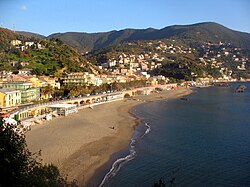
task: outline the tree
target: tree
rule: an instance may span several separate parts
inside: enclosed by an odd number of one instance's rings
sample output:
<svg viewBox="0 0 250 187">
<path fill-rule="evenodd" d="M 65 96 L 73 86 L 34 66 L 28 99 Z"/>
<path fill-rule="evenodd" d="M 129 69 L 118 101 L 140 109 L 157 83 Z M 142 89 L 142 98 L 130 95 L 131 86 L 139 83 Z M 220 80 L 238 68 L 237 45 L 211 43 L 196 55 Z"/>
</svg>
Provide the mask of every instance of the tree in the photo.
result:
<svg viewBox="0 0 250 187">
<path fill-rule="evenodd" d="M 50 85 L 48 85 L 46 86 L 41 88 L 41 95 L 50 97 L 54 92 L 54 88 Z"/>
<path fill-rule="evenodd" d="M 39 154 L 32 154 L 27 148 L 24 135 L 22 135 L 15 130 L 17 126 L 3 124 L 2 118 L 0 121 L 0 169 L 1 175 L 0 182 L 0 186 L 46 186 L 76 186 L 75 183 L 67 183 L 65 179 L 60 175 L 58 168 L 52 165 L 42 165 L 37 159 L 39 158 Z"/>
</svg>

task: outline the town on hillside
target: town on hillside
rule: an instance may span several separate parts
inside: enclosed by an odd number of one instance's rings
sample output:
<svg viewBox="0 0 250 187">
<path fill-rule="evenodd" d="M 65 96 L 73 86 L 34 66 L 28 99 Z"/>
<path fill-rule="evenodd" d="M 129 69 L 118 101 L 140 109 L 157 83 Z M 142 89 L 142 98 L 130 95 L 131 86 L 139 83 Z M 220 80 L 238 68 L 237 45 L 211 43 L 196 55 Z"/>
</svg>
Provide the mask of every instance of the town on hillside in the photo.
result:
<svg viewBox="0 0 250 187">
<path fill-rule="evenodd" d="M 10 61 L 9 63 L 15 70 L 10 71 L 6 70 L 0 71 L 0 103 L 1 115 L 7 119 L 11 118 L 16 121 L 20 121 L 23 127 L 28 127 L 32 124 L 37 123 L 44 119 L 51 120 L 52 116 L 65 115 L 75 112 L 79 109 L 92 107 L 97 104 L 118 100 L 138 94 L 149 94 L 156 91 L 175 89 L 179 86 L 191 86 L 202 87 L 218 82 L 248 81 L 242 77 L 238 76 L 238 72 L 247 72 L 247 68 L 249 64 L 249 60 L 245 52 L 240 48 L 233 47 L 230 43 L 225 43 L 221 42 L 217 44 L 207 43 L 197 48 L 186 47 L 175 40 L 131 42 L 124 43 L 105 53 L 91 52 L 82 55 L 86 59 L 86 64 L 81 66 L 83 68 L 76 72 L 64 71 L 58 74 L 40 75 L 31 68 L 30 63 L 24 60 Z M 31 41 L 11 40 L 10 45 L 21 52 L 32 50 L 44 51 L 49 50 L 53 50 L 53 46 Z M 84 69 L 87 65 L 94 63 L 86 72 Z"/>
</svg>

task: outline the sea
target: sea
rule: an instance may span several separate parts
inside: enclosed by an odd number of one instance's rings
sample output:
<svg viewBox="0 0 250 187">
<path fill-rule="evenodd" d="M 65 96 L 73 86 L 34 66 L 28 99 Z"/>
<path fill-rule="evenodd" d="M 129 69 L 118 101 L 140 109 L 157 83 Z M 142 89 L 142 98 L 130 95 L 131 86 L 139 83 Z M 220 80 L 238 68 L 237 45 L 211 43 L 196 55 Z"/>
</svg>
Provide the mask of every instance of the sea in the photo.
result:
<svg viewBox="0 0 250 187">
<path fill-rule="evenodd" d="M 235 83 L 231 83 L 229 87 L 212 86 L 207 88 L 193 89 L 193 93 L 185 97 L 185 99 L 170 99 L 146 103 L 133 108 L 131 112 L 141 119 L 141 124 L 137 126 L 129 146 L 123 150 L 113 155 L 110 161 L 100 172 L 105 173 L 97 178 L 98 186 L 109 187 L 133 187 L 137 186 L 148 187 L 152 186 L 160 180 L 164 181 L 169 186 L 208 186 L 245 187 L 250 186 L 250 83 Z M 242 93 L 235 92 L 236 87 L 243 84 L 248 88 Z"/>
</svg>

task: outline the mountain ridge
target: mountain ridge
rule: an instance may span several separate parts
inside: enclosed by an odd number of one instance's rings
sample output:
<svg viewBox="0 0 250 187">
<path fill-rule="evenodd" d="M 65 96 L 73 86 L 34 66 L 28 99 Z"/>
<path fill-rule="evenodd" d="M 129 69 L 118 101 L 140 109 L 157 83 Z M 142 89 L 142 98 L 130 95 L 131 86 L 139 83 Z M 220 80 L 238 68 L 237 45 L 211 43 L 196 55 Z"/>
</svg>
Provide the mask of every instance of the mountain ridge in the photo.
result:
<svg viewBox="0 0 250 187">
<path fill-rule="evenodd" d="M 250 49 L 250 33 L 237 31 L 228 28 L 220 24 L 213 22 L 204 22 L 187 25 L 174 25 L 165 27 L 161 29 L 148 28 L 146 29 L 135 29 L 131 28 L 119 30 L 118 31 L 114 30 L 106 32 L 86 33 L 88 32 L 76 32 L 54 33 L 46 37 L 49 39 L 54 38 L 58 38 L 67 44 L 76 49 L 80 52 L 85 52 L 106 47 L 111 45 L 115 45 L 124 42 L 139 40 L 149 40 L 174 39 L 178 39 L 184 41 L 189 45 L 193 45 L 198 42 L 217 42 L 221 41 L 231 43 L 238 47 Z"/>
<path fill-rule="evenodd" d="M 155 29 L 151 28 L 145 29 L 126 29 L 118 31 L 114 31 L 90 34 L 86 33 L 66 32 L 68 33 L 56 33 L 43 39 L 36 38 L 37 35 L 27 32 L 20 33 L 0 28 L 0 48 L 2 52 L 0 56 L 0 68 L 8 70 L 21 68 L 31 68 L 37 74 L 59 75 L 62 69 L 68 72 L 89 71 L 87 72 L 102 71 L 96 67 L 101 65 L 101 69 L 110 71 L 136 67 L 142 70 L 152 70 L 157 66 L 159 71 L 150 73 L 163 73 L 173 78 L 192 80 L 192 74 L 201 77 L 208 76 L 217 77 L 221 74 L 234 77 L 250 77 L 249 63 L 250 55 L 250 34 L 236 31 L 227 28 L 217 23 L 208 22 L 189 25 L 177 25 L 165 27 L 161 29 Z M 11 46 L 10 41 L 14 39 L 21 40 L 22 43 L 29 41 L 41 44 L 43 49 L 39 49 L 35 46 L 27 47 L 22 51 L 20 47 L 25 47 L 20 45 L 16 46 Z M 129 58 L 139 56 L 135 60 L 131 67 L 119 62 L 124 55 Z M 12 60 L 19 63 L 24 62 L 28 65 L 22 65 L 22 67 L 9 67 Z M 141 56 L 146 58 L 145 62 L 141 62 Z M 25 34 L 33 37 L 28 39 Z M 112 69 L 115 65 L 119 69 Z M 112 67 L 109 69 L 104 69 L 107 67 Z M 82 54 L 78 54 L 79 50 Z M 171 74 L 174 70 L 174 75 Z"/>
</svg>

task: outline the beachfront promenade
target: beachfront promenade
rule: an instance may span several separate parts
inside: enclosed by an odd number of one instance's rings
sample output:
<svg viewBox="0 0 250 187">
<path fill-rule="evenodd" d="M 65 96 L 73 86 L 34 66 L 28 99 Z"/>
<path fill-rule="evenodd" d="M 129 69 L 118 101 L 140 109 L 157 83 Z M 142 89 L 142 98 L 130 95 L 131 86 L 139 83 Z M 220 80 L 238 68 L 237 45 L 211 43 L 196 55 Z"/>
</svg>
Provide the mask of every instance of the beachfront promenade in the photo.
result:
<svg viewBox="0 0 250 187">
<path fill-rule="evenodd" d="M 148 95 L 158 87 L 160 87 L 163 89 L 169 88 L 173 85 L 163 85 L 159 86 L 153 86 L 149 87 L 135 88 L 130 90 L 120 91 L 102 94 L 94 95 L 87 96 L 69 99 L 55 101 L 51 102 L 47 102 L 33 105 L 25 106 L 19 108 L 12 112 L 11 113 L 11 117 L 19 120 L 22 122 L 29 120 L 33 118 L 40 119 L 44 118 L 46 113 L 50 113 L 50 106 L 56 104 L 74 104 L 80 109 L 86 108 L 91 106 L 108 102 L 120 100 L 126 97 L 130 97 L 138 94 L 139 93 L 144 95 Z"/>
</svg>

